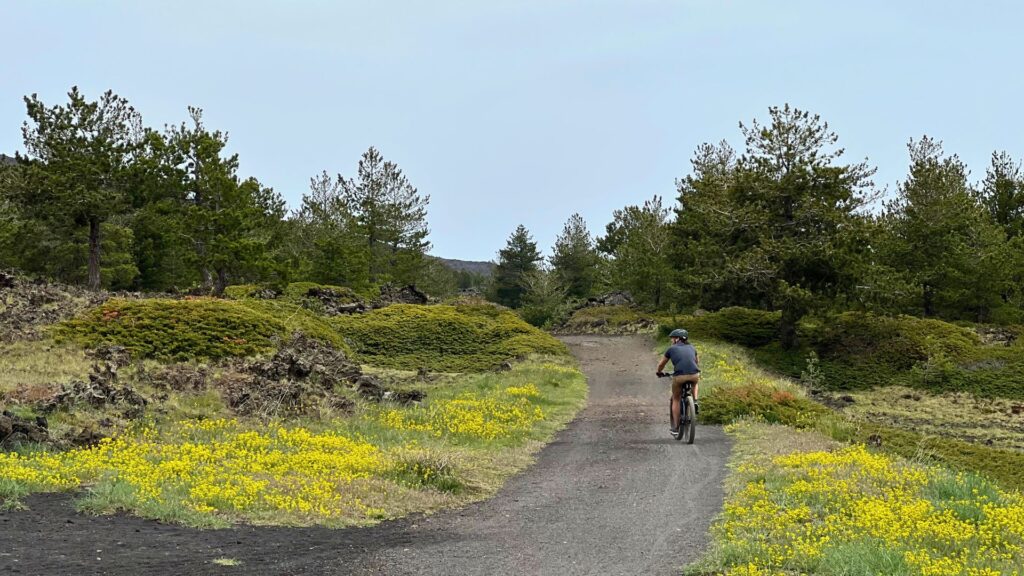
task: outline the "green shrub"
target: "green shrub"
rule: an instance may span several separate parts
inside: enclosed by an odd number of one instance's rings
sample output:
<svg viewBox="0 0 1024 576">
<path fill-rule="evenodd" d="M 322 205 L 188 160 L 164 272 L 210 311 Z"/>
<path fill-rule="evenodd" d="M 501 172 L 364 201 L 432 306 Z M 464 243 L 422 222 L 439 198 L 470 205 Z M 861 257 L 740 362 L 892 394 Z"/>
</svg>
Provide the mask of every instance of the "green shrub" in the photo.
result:
<svg viewBox="0 0 1024 576">
<path fill-rule="evenodd" d="M 822 358 L 842 359 L 847 362 L 866 362 L 897 370 L 908 370 L 917 364 L 939 354 L 954 358 L 965 358 L 981 342 L 973 330 L 937 320 L 906 316 L 890 317 L 858 312 L 847 312 L 838 315 L 823 324 L 814 337 L 813 345 Z"/>
<path fill-rule="evenodd" d="M 776 423 L 799 427 L 805 427 L 813 425 L 817 417 L 829 411 L 825 407 L 810 400 L 795 395 L 791 392 L 760 383 L 753 382 L 745 385 L 712 387 L 700 400 L 700 416 L 702 422 L 716 424 L 728 424 L 741 417 L 748 416 L 758 416 L 770 423 Z"/>
<path fill-rule="evenodd" d="M 394 305 L 364 314 L 332 318 L 331 323 L 352 347 L 358 358 L 368 363 L 407 370 L 425 369 L 454 372 L 489 370 L 508 360 L 533 354 L 566 354 L 567 350 L 561 342 L 526 323 L 513 312 L 489 306 L 444 306 Z"/>
<path fill-rule="evenodd" d="M 224 297 L 233 300 L 240 300 L 252 297 L 253 294 L 265 288 L 266 287 L 256 284 L 242 284 L 227 286 L 224 290 Z"/>
<path fill-rule="evenodd" d="M 705 338 L 716 339 L 751 347 L 763 346 L 773 341 L 777 336 L 781 319 L 781 312 L 773 312 L 736 307 L 731 307 L 699 316 L 689 316 L 680 318 L 674 326 L 662 325 L 661 330 L 665 335 L 674 328 L 682 328 L 688 330 L 693 338 Z"/>
<path fill-rule="evenodd" d="M 54 328 L 58 340 L 70 340 L 89 347 L 111 344 L 122 345 L 131 351 L 134 357 L 174 361 L 250 356 L 269 350 L 274 346 L 274 339 L 300 331 L 345 349 L 344 342 L 326 321 L 296 306 L 274 301 L 250 300 L 237 301 L 204 298 L 184 300 L 154 299 L 130 300 L 112 300 Z"/>
<path fill-rule="evenodd" d="M 255 294 L 268 289 L 272 290 L 280 294 L 276 300 L 298 305 L 304 305 L 315 309 L 316 300 L 308 297 L 309 291 L 313 289 L 329 290 L 335 294 L 338 303 L 353 303 L 361 300 L 360 295 L 350 288 L 341 286 L 327 285 L 310 282 L 298 282 L 289 284 L 282 289 L 278 289 L 272 286 L 253 284 L 248 284 L 228 286 L 223 293 L 225 297 L 235 300 L 260 299 L 254 298 Z"/>
<path fill-rule="evenodd" d="M 337 295 L 339 303 L 353 303 L 359 301 L 360 297 L 351 288 L 332 285 L 325 285 L 309 282 L 299 282 L 289 284 L 283 291 L 282 298 L 289 302 L 299 304 L 308 299 L 307 295 L 312 289 L 328 290 Z"/>
</svg>

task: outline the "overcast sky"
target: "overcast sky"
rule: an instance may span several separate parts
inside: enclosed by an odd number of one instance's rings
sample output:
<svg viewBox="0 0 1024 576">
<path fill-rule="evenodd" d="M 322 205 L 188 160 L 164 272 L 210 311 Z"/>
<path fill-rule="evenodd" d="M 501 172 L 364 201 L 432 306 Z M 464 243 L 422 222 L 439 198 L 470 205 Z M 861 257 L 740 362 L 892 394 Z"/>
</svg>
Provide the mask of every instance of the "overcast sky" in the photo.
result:
<svg viewBox="0 0 1024 576">
<path fill-rule="evenodd" d="M 207 125 L 230 133 L 229 149 L 240 154 L 242 176 L 255 176 L 296 207 L 312 176 L 322 170 L 352 176 L 360 154 L 372 145 L 398 164 L 421 193 L 431 195 L 429 219 L 435 255 L 466 259 L 491 260 L 518 223 L 526 224 L 546 253 L 570 213 L 581 212 L 595 234 L 602 232 L 614 209 L 660 194 L 674 202 L 674 180 L 689 173 L 692 152 L 700 142 L 725 140 L 741 145 L 737 122 L 766 117 L 767 106 L 788 103 L 822 115 L 838 133 L 851 161 L 866 158 L 879 168 L 876 184 L 892 189 L 907 171 L 906 141 L 926 133 L 944 141 L 946 150 L 960 154 L 980 180 L 993 149 L 1024 157 L 1024 122 L 1021 115 L 1024 2 L 869 1 L 491 0 L 156 2 L 0 0 L 0 153 L 22 150 L 23 95 L 37 92 L 46 103 L 64 102 L 68 88 L 76 84 L 92 99 L 108 88 L 129 99 L 151 127 L 183 121 L 189 104 L 204 108 Z"/>
</svg>

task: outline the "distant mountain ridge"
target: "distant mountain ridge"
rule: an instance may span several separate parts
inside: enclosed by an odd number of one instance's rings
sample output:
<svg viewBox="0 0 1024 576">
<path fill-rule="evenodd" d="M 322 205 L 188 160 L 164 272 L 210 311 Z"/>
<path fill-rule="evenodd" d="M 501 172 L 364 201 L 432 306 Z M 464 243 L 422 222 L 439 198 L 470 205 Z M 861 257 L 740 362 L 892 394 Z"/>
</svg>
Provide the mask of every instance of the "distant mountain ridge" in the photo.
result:
<svg viewBox="0 0 1024 576">
<path fill-rule="evenodd" d="M 6 154 L 0 153 L 0 165 L 12 165 L 17 163 L 16 157 L 8 156 Z"/>
<path fill-rule="evenodd" d="M 496 264 L 492 262 L 476 261 L 469 261 L 436 257 L 435 258 L 447 267 L 458 272 L 463 271 L 490 277 L 493 274 Z"/>
</svg>

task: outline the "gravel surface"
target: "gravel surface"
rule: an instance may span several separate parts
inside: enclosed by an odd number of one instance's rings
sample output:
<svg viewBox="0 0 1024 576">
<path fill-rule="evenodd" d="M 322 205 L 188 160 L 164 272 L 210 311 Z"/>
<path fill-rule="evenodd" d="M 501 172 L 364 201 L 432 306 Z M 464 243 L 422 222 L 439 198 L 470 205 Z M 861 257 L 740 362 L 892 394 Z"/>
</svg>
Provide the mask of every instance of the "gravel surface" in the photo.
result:
<svg viewBox="0 0 1024 576">
<path fill-rule="evenodd" d="M 722 484 L 731 444 L 719 427 L 699 426 L 695 446 L 671 440 L 667 430 L 667 385 L 653 376 L 657 360 L 648 337 L 564 337 L 583 365 L 591 387 L 588 407 L 540 453 L 536 465 L 510 480 L 495 498 L 456 511 L 389 522 L 369 528 L 346 529 L 245 527 L 203 532 L 125 516 L 92 517 L 75 514 L 67 495 L 37 495 L 26 500 L 30 510 L 0 513 L 0 574 L 223 574 L 270 575 L 329 574 L 387 575 L 414 574 L 547 574 L 558 575 L 677 574 L 682 566 L 698 558 L 707 543 L 707 529 L 723 503 Z M 219 566 L 212 561 L 219 558 L 238 560 L 238 566 Z"/>
</svg>

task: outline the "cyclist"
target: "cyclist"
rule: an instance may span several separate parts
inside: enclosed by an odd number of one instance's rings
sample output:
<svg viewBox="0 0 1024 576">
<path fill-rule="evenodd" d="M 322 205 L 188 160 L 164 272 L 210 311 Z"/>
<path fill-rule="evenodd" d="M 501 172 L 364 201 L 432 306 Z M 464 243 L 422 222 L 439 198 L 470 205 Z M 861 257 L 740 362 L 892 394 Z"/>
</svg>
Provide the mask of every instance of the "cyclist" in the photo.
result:
<svg viewBox="0 0 1024 576">
<path fill-rule="evenodd" d="M 680 419 L 680 402 L 684 385 L 692 382 L 692 393 L 695 410 L 697 410 L 698 386 L 700 377 L 699 360 L 696 349 L 688 340 L 688 332 L 684 329 L 675 329 L 670 334 L 671 346 L 666 350 L 657 367 L 657 373 L 659 377 L 664 375 L 663 370 L 670 359 L 673 365 L 672 380 L 672 423 L 671 432 L 673 436 L 679 435 Z"/>
</svg>

